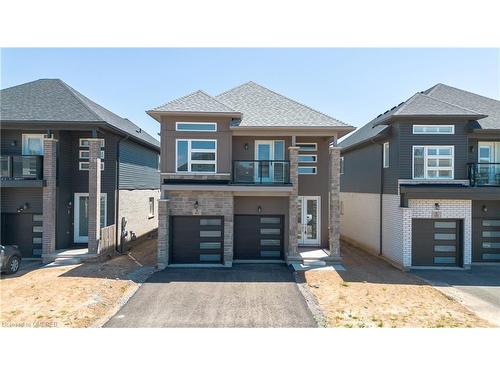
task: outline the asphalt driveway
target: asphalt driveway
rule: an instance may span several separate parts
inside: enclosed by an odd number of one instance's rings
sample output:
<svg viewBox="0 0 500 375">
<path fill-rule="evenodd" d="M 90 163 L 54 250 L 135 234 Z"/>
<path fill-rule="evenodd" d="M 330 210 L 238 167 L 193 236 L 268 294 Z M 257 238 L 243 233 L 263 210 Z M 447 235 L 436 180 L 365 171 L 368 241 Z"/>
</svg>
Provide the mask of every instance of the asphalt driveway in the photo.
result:
<svg viewBox="0 0 500 375">
<path fill-rule="evenodd" d="M 256 265 L 238 264 L 230 268 L 204 269 L 193 269 L 171 268 L 153 274 L 139 289 L 120 311 L 107 322 L 104 327 L 316 327 L 317 324 L 296 284 L 292 273 L 286 266 L 278 264 L 262 264 Z"/>
<path fill-rule="evenodd" d="M 500 266 L 473 266 L 470 270 L 461 271 L 453 270 L 414 270 L 411 272 L 428 281 L 433 285 L 445 293 L 461 301 L 467 307 L 473 311 L 479 316 L 492 322 L 500 326 Z"/>
</svg>

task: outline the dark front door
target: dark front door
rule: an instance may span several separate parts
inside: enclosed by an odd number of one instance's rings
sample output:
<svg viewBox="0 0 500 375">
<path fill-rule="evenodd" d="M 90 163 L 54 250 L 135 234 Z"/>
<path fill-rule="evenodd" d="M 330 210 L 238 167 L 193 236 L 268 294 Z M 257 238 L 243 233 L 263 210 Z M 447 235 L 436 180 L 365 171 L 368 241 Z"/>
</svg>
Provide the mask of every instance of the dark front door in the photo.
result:
<svg viewBox="0 0 500 375">
<path fill-rule="evenodd" d="M 1 231 L 2 237 L 1 239 L 2 245 L 17 245 L 22 254 L 23 257 L 33 257 L 33 214 L 3 213 L 2 216 L 2 226 Z"/>
<path fill-rule="evenodd" d="M 223 217 L 219 216 L 173 216 L 171 219 L 171 233 L 172 243 L 171 262 L 175 264 L 210 263 L 223 263 L 223 247 L 224 243 L 223 222 Z"/>
<path fill-rule="evenodd" d="M 234 255 L 236 260 L 278 260 L 283 259 L 284 240 L 283 229 L 284 217 L 280 215 L 276 216 L 268 215 L 235 215 L 234 226 Z"/>
<path fill-rule="evenodd" d="M 412 266 L 442 266 L 461 267 L 463 263 L 462 221 L 453 219 L 413 219 L 412 226 Z"/>
</svg>

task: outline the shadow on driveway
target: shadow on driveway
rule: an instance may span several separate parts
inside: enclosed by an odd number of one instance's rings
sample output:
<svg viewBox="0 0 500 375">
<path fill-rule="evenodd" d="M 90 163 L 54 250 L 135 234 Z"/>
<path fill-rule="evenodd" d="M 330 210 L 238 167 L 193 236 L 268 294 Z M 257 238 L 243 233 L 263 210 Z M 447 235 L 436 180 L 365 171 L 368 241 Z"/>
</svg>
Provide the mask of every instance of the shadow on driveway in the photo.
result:
<svg viewBox="0 0 500 375">
<path fill-rule="evenodd" d="M 198 269 L 170 268 L 153 274 L 127 303 L 105 326 L 110 327 L 316 327 L 317 325 L 305 301 L 296 284 L 292 273 L 285 265 L 271 264 L 250 265 L 246 264 L 237 264 L 230 268 Z"/>
</svg>

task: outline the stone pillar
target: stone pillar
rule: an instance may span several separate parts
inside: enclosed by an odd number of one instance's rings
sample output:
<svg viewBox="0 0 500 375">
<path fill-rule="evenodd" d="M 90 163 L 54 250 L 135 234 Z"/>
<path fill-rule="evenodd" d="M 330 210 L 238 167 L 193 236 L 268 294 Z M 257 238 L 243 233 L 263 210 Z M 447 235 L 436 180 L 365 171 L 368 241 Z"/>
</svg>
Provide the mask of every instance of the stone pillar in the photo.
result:
<svg viewBox="0 0 500 375">
<path fill-rule="evenodd" d="M 340 260 L 341 256 L 340 251 L 340 153 L 341 147 L 330 147 L 329 150 L 329 224 L 328 228 L 329 230 L 329 249 L 330 253 L 329 258 L 332 260 Z"/>
<path fill-rule="evenodd" d="M 101 145 L 101 140 L 97 138 L 89 139 L 89 171 L 88 178 L 89 188 L 88 211 L 88 252 L 96 254 L 99 253 L 100 225 L 100 214 L 101 192 L 101 161 L 100 157 Z"/>
<path fill-rule="evenodd" d="M 288 243 L 287 263 L 299 259 L 298 248 L 298 172 L 298 157 L 299 147 L 292 146 L 288 148 L 289 150 L 290 174 L 290 182 L 292 185 L 292 191 L 289 197 L 289 220 Z"/>
<path fill-rule="evenodd" d="M 43 142 L 44 147 L 43 170 L 43 177 L 44 181 L 43 192 L 43 222 L 42 245 L 42 257 L 54 253 L 56 248 L 56 206 L 57 202 L 56 198 L 57 176 L 57 140 L 52 138 L 45 138 Z"/>
<path fill-rule="evenodd" d="M 166 268 L 168 264 L 169 254 L 169 199 L 160 198 L 158 202 L 158 224 L 157 257 L 157 268 L 162 269 Z"/>
</svg>

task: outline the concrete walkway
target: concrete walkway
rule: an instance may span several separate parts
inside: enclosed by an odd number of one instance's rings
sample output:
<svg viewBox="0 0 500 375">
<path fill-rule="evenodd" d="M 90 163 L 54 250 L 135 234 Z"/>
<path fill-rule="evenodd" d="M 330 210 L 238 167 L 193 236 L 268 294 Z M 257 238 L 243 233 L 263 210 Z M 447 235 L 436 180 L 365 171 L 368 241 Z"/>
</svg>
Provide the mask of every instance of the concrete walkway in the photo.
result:
<svg viewBox="0 0 500 375">
<path fill-rule="evenodd" d="M 474 266 L 469 270 L 460 271 L 454 270 L 414 270 L 411 272 L 422 278 L 447 295 L 457 300 L 480 317 L 500 327 L 500 266 L 491 265 L 493 266 Z"/>
<path fill-rule="evenodd" d="M 292 273 L 285 265 L 271 264 L 247 265 L 239 264 L 229 268 L 205 269 L 190 269 L 170 268 L 152 275 L 119 312 L 106 323 L 104 327 L 316 327 L 317 324 L 296 284 Z"/>
</svg>

